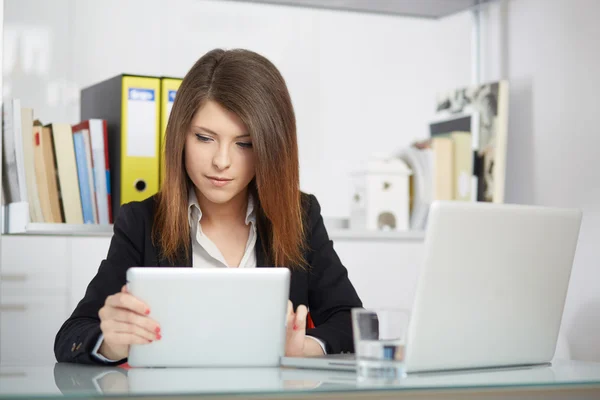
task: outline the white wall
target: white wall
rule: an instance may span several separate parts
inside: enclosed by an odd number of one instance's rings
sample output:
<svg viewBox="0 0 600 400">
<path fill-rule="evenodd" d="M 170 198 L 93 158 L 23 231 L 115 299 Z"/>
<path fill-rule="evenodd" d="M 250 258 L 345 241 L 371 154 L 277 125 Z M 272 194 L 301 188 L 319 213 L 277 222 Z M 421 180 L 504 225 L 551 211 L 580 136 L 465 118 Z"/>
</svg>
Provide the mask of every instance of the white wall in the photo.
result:
<svg viewBox="0 0 600 400">
<path fill-rule="evenodd" d="M 471 20 L 469 13 L 462 13 L 439 21 L 222 1 L 192 0 L 51 0 L 6 0 L 5 25 L 4 96 L 21 96 L 24 105 L 32 106 L 43 122 L 59 121 L 76 122 L 79 118 L 79 89 L 122 72 L 156 75 L 183 76 L 197 58 L 214 47 L 242 47 L 254 50 L 268 57 L 278 66 L 287 81 L 297 115 L 302 189 L 318 195 L 325 217 L 345 217 L 349 216 L 350 182 L 348 173 L 371 153 L 394 151 L 416 139 L 427 136 L 427 121 L 433 113 L 435 95 L 438 90 L 470 83 Z"/>
<path fill-rule="evenodd" d="M 181 76 L 201 54 L 215 47 L 247 47 L 262 53 L 274 61 L 287 80 L 297 112 L 300 145 L 302 188 L 319 196 L 325 216 L 348 216 L 348 172 L 371 152 L 392 150 L 427 134 L 426 121 L 432 113 L 434 94 L 439 89 L 464 85 L 470 82 L 470 15 L 465 13 L 437 21 L 249 4 L 196 0 L 161 1 L 157 0 L 100 1 L 84 0 L 5 0 L 4 95 L 21 97 L 43 121 L 78 121 L 78 95 L 81 87 L 122 72 Z M 600 151 L 600 134 L 594 119 L 600 102 L 595 94 L 600 85 L 599 25 L 600 2 L 593 0 L 510 0 L 503 6 L 493 6 L 486 15 L 483 80 L 509 77 L 511 85 L 507 186 L 507 202 L 579 207 L 584 210 L 584 219 L 562 329 L 574 358 L 600 360 L 600 247 L 600 169 L 594 165 Z M 343 260 L 356 258 L 353 245 L 338 245 Z M 356 264 L 371 269 L 368 258 Z M 351 268 L 351 275 L 365 272 Z M 374 297 L 373 304 L 385 301 Z"/>
<path fill-rule="evenodd" d="M 600 129 L 598 124 L 600 76 L 600 2 L 596 0 L 509 0 L 490 9 L 486 17 L 488 23 L 483 78 L 493 80 L 507 76 L 511 85 L 506 196 L 507 202 L 581 208 L 584 214 L 561 330 L 568 342 L 572 358 L 600 361 L 600 169 L 597 164 L 600 157 Z"/>
</svg>

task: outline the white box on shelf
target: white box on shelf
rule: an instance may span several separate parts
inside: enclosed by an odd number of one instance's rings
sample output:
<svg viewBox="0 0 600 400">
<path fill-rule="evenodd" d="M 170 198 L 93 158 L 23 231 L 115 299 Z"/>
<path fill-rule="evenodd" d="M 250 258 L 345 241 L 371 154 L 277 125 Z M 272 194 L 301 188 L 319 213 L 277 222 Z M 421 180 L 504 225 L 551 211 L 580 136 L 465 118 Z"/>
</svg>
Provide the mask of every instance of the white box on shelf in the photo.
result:
<svg viewBox="0 0 600 400">
<path fill-rule="evenodd" d="M 353 174 L 354 192 L 351 204 L 350 229 L 356 229 L 398 231 L 405 231 L 409 229 L 409 178 L 412 173 L 404 162 L 396 158 L 380 158 L 369 160 L 363 168 Z"/>
<path fill-rule="evenodd" d="M 6 233 L 22 233 L 26 232 L 26 226 L 30 221 L 29 206 L 29 202 L 16 202 L 7 204 L 4 216 L 6 225 Z"/>
</svg>

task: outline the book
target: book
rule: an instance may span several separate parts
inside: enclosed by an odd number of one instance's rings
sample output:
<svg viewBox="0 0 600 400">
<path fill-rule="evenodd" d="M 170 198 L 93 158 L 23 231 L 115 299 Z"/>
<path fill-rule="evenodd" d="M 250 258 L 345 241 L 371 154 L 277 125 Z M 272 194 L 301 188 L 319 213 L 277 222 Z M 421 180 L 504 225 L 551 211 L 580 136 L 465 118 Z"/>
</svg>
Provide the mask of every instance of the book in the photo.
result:
<svg viewBox="0 0 600 400">
<path fill-rule="evenodd" d="M 34 149 L 33 126 L 33 110 L 30 108 L 21 108 L 21 127 L 22 137 L 23 155 L 27 193 L 27 201 L 29 205 L 29 216 L 30 222 L 44 222 L 44 218 L 42 213 L 39 195 L 37 188 L 36 175 L 34 161 Z"/>
<path fill-rule="evenodd" d="M 4 102 L 3 109 L 3 185 L 6 189 L 6 203 L 27 202 L 27 195 L 24 165 L 21 126 L 21 104 L 19 99 L 11 99 Z"/>
<path fill-rule="evenodd" d="M 479 183 L 483 178 L 483 172 L 480 166 L 481 164 L 476 162 L 478 159 L 476 151 L 476 139 L 478 135 L 478 120 L 476 115 L 470 114 L 458 114 L 431 122 L 429 126 L 430 134 L 431 138 L 446 137 L 452 138 L 455 143 L 454 154 L 454 199 L 470 201 L 478 201 L 477 196 Z M 457 164 L 459 162 L 461 170 L 466 167 L 469 168 L 466 176 L 457 177 Z M 469 139 L 468 143 L 464 143 L 464 138 L 457 137 L 455 134 L 459 132 L 466 133 Z M 456 140 L 460 141 L 460 148 L 456 149 Z M 457 150 L 459 153 L 458 158 L 456 154 Z M 457 184 L 461 186 L 457 190 Z M 470 158 L 466 161 L 464 157 Z M 468 148 L 464 148 L 465 144 Z"/>
<path fill-rule="evenodd" d="M 58 175 L 56 165 L 57 165 L 52 136 L 52 129 L 48 126 L 43 126 L 39 138 L 39 142 L 36 140 L 36 151 L 39 153 L 36 156 L 36 167 L 45 170 L 44 176 L 46 181 L 47 190 L 46 194 L 48 203 L 50 208 L 50 213 L 44 216 L 45 222 L 52 223 L 60 223 L 65 222 L 64 215 L 62 209 L 62 202 L 59 189 Z M 39 159 L 43 162 L 38 163 Z"/>
<path fill-rule="evenodd" d="M 454 144 L 452 138 L 440 136 L 432 139 L 431 146 L 434 157 L 434 200 L 454 200 Z"/>
<path fill-rule="evenodd" d="M 51 167 L 47 166 L 44 158 L 43 135 L 43 128 L 39 121 L 35 121 L 32 128 L 33 138 L 33 150 L 34 168 L 36 176 L 36 184 L 43 218 L 43 222 L 60 222 L 60 213 L 58 201 L 58 193 L 54 193 L 56 202 L 55 206 L 57 210 L 57 216 L 56 221 L 53 215 L 53 204 L 50 186 L 53 179 L 55 182 L 55 173 L 53 169 L 54 161 L 50 162 Z M 54 181 L 54 189 L 56 185 Z"/>
<path fill-rule="evenodd" d="M 94 176 L 93 163 L 90 134 L 89 130 L 85 129 L 83 131 L 83 136 L 85 152 L 86 163 L 86 167 L 88 174 L 88 184 L 91 197 L 90 200 L 93 211 L 94 223 L 98 223 L 99 220 L 95 189 L 95 181 Z"/>
<path fill-rule="evenodd" d="M 409 186 L 410 230 L 420 230 L 425 229 L 430 205 L 433 200 L 433 155 L 432 150 L 428 147 L 418 148 L 414 145 L 401 150 L 396 156 L 404 161 L 411 170 L 412 174 L 409 178 Z"/>
<path fill-rule="evenodd" d="M 51 123 L 53 145 L 58 175 L 58 184 L 62 206 L 62 212 L 64 216 L 64 222 L 71 224 L 79 224 L 83 223 L 83 215 L 78 176 L 73 139 L 72 129 L 69 124 L 61 123 Z"/>
<path fill-rule="evenodd" d="M 92 194 L 90 190 L 90 186 L 88 169 L 86 152 L 85 148 L 84 133 L 87 130 L 83 130 L 73 133 L 74 152 L 75 154 L 77 172 L 83 219 L 83 223 L 88 224 L 93 224 L 95 219 L 94 214 L 95 214 L 92 202 Z"/>
<path fill-rule="evenodd" d="M 454 195 L 453 199 L 460 201 L 469 201 L 473 200 L 472 196 L 473 157 L 471 132 L 452 132 L 449 137 L 452 139 L 454 146 L 454 176 L 453 180 L 454 190 L 453 188 Z"/>
<path fill-rule="evenodd" d="M 95 198 L 97 210 L 97 220 L 99 224 L 107 224 L 112 223 L 112 216 L 110 174 L 108 142 L 107 121 L 100 119 L 85 120 L 72 127 L 74 131 L 85 129 L 89 130 L 91 153 L 91 163 L 93 171 L 93 177 Z"/>
<path fill-rule="evenodd" d="M 478 177 L 475 198 L 479 201 L 503 203 L 505 193 L 506 158 L 508 131 L 508 110 L 509 82 L 504 80 L 477 85 L 454 89 L 438 94 L 436 102 L 436 118 L 451 118 L 457 115 L 471 115 L 475 126 L 471 131 L 474 155 L 473 167 Z M 465 129 L 452 129 L 463 131 Z"/>
<path fill-rule="evenodd" d="M 3 185 L 6 189 L 6 207 L 3 207 L 3 212 L 2 216 L 3 224 L 2 231 L 10 233 L 15 232 L 21 232 L 25 230 L 27 225 L 30 221 L 30 213 L 28 200 L 27 183 L 25 168 L 25 157 L 23 148 L 21 103 L 19 99 L 11 99 L 3 102 Z"/>
</svg>

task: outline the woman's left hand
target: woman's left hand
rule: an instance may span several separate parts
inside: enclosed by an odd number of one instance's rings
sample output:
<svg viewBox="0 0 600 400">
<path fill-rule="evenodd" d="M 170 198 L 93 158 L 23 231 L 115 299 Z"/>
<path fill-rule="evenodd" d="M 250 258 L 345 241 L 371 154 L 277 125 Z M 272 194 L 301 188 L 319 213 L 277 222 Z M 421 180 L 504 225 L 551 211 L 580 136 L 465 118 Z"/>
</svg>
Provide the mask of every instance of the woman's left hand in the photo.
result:
<svg viewBox="0 0 600 400">
<path fill-rule="evenodd" d="M 297 357 L 324 354 L 319 344 L 313 339 L 306 337 L 306 323 L 308 311 L 306 305 L 300 305 L 294 313 L 292 302 L 288 300 L 288 308 L 286 324 L 287 329 L 286 338 L 285 355 L 289 357 Z"/>
</svg>

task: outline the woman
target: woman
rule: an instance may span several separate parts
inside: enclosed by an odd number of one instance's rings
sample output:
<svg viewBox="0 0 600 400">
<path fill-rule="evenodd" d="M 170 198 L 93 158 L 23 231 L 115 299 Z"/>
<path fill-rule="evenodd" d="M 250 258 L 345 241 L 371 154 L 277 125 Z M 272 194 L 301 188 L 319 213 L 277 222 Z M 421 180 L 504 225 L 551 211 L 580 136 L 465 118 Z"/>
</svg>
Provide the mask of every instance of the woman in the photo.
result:
<svg viewBox="0 0 600 400">
<path fill-rule="evenodd" d="M 106 258 L 88 287 L 84 297 L 57 334 L 54 348 L 57 361 L 85 363 L 121 363 L 126 361 L 130 344 L 144 344 L 161 339 L 160 321 L 154 321 L 147 306 L 127 292 L 125 284 L 126 269 L 133 266 L 191 266 L 195 268 L 228 267 L 288 267 L 291 271 L 290 298 L 285 352 L 288 357 L 353 351 L 350 308 L 363 306 L 327 236 L 316 197 L 300 192 L 298 154 L 294 111 L 284 80 L 274 65 L 262 56 L 246 50 L 213 50 L 198 60 L 184 79 L 179 89 L 168 121 L 165 149 L 165 178 L 160 193 L 142 202 L 132 202 L 121 207 L 114 225 L 114 235 Z M 307 305 L 315 327 L 307 329 Z"/>
</svg>

